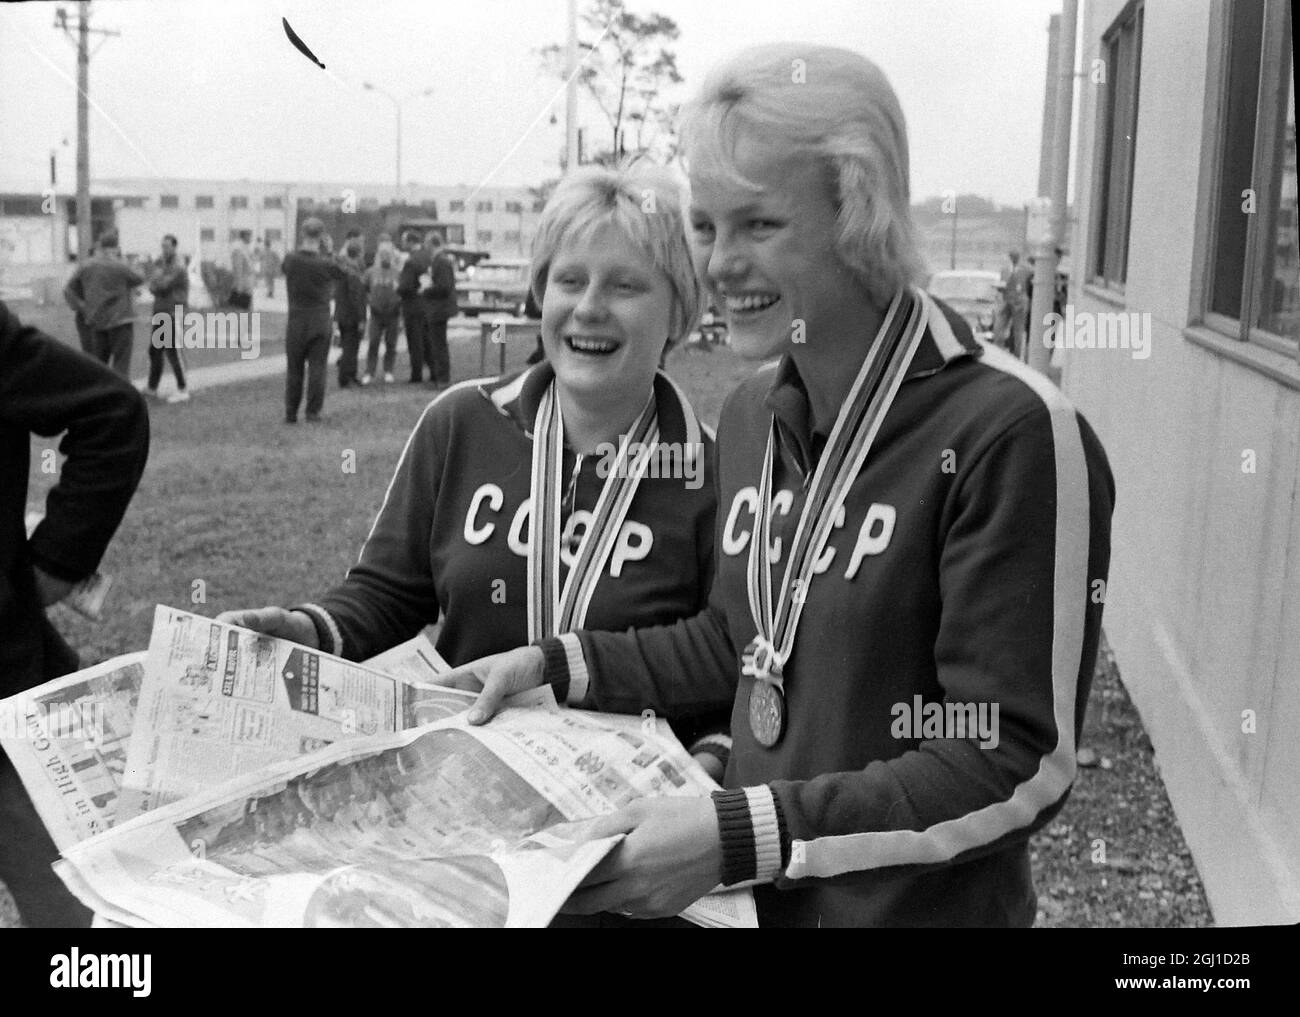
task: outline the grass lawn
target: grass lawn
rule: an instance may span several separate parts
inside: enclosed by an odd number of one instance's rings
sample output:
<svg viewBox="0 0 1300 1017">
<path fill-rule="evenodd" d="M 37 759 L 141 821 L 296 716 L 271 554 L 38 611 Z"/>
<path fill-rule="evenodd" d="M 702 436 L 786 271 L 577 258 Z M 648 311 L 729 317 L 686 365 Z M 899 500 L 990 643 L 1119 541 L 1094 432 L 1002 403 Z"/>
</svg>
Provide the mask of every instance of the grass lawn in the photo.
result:
<svg viewBox="0 0 1300 1017">
<path fill-rule="evenodd" d="M 55 621 L 88 663 L 147 646 L 154 604 L 162 603 L 211 615 L 228 608 L 297 603 L 335 583 L 354 562 L 410 430 L 430 397 L 428 390 L 404 384 L 338 392 L 331 377 L 322 425 L 282 425 L 282 377 L 208 390 L 183 406 L 152 406 L 152 452 L 144 478 L 101 568 L 115 578 L 103 623 L 94 626 L 64 608 L 53 608 Z M 1040 898 L 1039 926 L 1202 926 L 1211 924 L 1203 893 L 1154 764 L 1151 747 L 1108 654 L 1102 654 L 1083 743 L 1095 749 L 1103 766 L 1082 770 L 1073 795 L 1059 816 L 1031 844 Z M 667 369 L 683 386 L 706 422 L 715 426 L 724 396 L 752 369 L 722 347 L 709 353 L 686 347 L 671 354 Z M 452 335 L 453 377 L 460 380 L 478 373 L 478 340 L 463 332 Z M 28 508 L 43 508 L 44 494 L 54 478 L 39 474 L 39 451 L 55 443 L 35 440 Z M 521 366 L 528 349 L 522 343 L 509 348 L 508 367 Z M 345 451 L 355 452 L 356 473 L 341 470 Z M 1106 861 L 1095 861 L 1097 840 L 1105 840 Z M 193 601 L 200 589 L 206 602 Z"/>
<path fill-rule="evenodd" d="M 73 312 L 61 301 L 57 304 L 39 305 L 29 300 L 8 302 L 9 309 L 25 324 L 30 325 L 77 348 L 79 344 Z M 133 381 L 144 381 L 148 375 L 152 303 L 137 301 L 135 308 L 138 316 L 134 324 L 134 341 L 130 375 Z M 259 311 L 258 336 L 263 357 L 282 354 L 286 315 L 276 311 Z M 239 348 L 228 348 L 234 340 L 227 340 L 227 349 L 183 349 L 184 364 L 191 369 L 240 360 Z M 170 367 L 164 360 L 163 388 L 169 388 L 173 380 Z"/>
</svg>

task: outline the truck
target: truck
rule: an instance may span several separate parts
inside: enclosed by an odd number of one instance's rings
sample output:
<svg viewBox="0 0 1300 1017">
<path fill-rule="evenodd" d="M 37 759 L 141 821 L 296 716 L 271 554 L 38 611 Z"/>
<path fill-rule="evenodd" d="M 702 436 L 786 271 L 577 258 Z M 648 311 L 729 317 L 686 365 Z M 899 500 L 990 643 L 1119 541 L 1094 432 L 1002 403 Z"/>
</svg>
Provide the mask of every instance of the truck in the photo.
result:
<svg viewBox="0 0 1300 1017">
<path fill-rule="evenodd" d="M 341 251 L 349 230 L 359 230 L 364 244 L 364 260 L 366 265 L 372 264 L 380 234 L 387 233 L 396 245 L 407 231 L 413 231 L 423 236 L 432 230 L 439 234 L 447 251 L 456 259 L 458 276 L 463 276 L 467 270 L 489 256 L 488 251 L 465 247 L 465 225 L 438 220 L 436 202 L 428 201 L 418 204 L 397 203 L 345 212 L 341 200 L 319 201 L 300 198 L 297 205 L 296 236 L 300 236 L 303 222 L 312 217 L 320 219 L 331 237 L 336 251 Z"/>
</svg>

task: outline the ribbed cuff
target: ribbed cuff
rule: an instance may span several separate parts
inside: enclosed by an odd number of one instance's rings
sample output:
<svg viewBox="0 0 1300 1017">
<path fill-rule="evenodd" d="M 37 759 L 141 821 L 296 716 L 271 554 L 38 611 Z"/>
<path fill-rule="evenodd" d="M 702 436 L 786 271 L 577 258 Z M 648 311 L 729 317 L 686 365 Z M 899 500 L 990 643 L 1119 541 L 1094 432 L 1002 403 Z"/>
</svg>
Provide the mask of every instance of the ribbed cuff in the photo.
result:
<svg viewBox="0 0 1300 1017">
<path fill-rule="evenodd" d="M 542 650 L 544 658 L 543 682 L 552 686 L 557 702 L 573 706 L 580 705 L 587 696 L 590 678 L 580 642 L 576 634 L 566 633 L 557 637 L 546 637 L 532 643 Z"/>
<path fill-rule="evenodd" d="M 315 604 L 302 604 L 289 609 L 306 614 L 312 621 L 316 631 L 319 649 L 336 656 L 343 656 L 343 640 L 337 624 L 331 615 L 323 608 Z"/>
<path fill-rule="evenodd" d="M 789 850 L 789 839 L 779 802 L 768 784 L 754 787 L 712 792 L 718 818 L 723 852 L 722 885 L 731 885 L 744 882 L 768 883 L 773 881 L 783 869 Z"/>
<path fill-rule="evenodd" d="M 732 738 L 728 735 L 720 732 L 701 737 L 690 746 L 688 751 L 692 755 L 703 753 L 711 754 L 720 761 L 724 772 L 728 764 L 732 748 Z"/>
</svg>

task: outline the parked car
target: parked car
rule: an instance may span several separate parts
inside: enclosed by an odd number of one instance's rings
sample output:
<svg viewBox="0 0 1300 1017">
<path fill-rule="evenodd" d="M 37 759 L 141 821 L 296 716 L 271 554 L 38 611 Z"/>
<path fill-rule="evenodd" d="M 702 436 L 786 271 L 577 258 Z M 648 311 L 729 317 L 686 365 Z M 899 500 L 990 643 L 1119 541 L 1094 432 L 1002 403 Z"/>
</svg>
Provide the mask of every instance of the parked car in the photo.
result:
<svg viewBox="0 0 1300 1017">
<path fill-rule="evenodd" d="M 457 281 L 457 302 L 460 313 L 475 318 L 481 313 L 502 313 L 524 317 L 528 298 L 528 273 L 530 262 L 528 258 L 496 258 L 485 260 L 475 265 L 466 277 Z"/>
<path fill-rule="evenodd" d="M 933 274 L 926 288 L 931 295 L 941 300 L 965 318 L 977 338 L 992 340 L 993 328 L 1000 297 L 1001 278 L 997 272 L 982 270 L 945 270 Z"/>
</svg>

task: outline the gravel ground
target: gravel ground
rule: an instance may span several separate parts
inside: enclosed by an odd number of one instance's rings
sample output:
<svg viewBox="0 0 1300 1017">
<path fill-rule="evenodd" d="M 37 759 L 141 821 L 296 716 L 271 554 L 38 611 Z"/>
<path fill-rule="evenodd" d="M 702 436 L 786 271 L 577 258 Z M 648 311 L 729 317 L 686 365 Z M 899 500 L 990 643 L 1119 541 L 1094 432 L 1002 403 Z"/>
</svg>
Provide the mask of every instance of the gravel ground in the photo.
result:
<svg viewBox="0 0 1300 1017">
<path fill-rule="evenodd" d="M 1102 641 L 1080 748 L 1080 767 L 1071 797 L 1056 818 L 1031 839 L 1031 855 L 1039 898 L 1037 927 L 1112 927 L 1145 928 L 1206 927 L 1214 925 L 1204 891 L 1160 777 L 1155 752 L 1121 680 L 1113 654 Z"/>
</svg>

